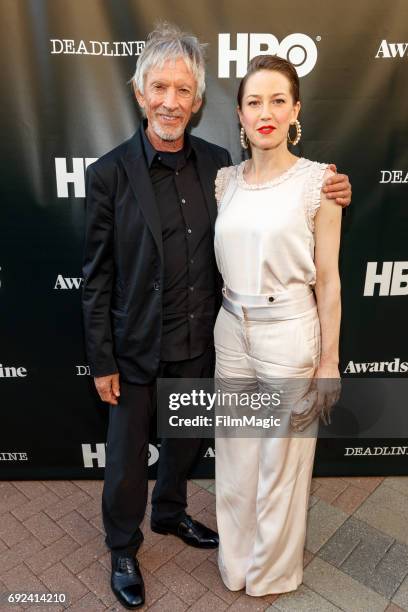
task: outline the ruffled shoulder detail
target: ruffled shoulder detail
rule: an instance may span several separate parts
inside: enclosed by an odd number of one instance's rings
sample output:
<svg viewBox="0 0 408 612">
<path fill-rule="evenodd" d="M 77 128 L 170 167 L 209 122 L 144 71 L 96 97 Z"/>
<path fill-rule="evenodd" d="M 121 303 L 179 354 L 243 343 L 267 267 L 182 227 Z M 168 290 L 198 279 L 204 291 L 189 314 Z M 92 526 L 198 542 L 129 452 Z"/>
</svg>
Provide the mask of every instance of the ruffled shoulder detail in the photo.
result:
<svg viewBox="0 0 408 612">
<path fill-rule="evenodd" d="M 217 175 L 215 181 L 215 196 L 217 201 L 217 205 L 219 206 L 230 180 L 236 173 L 236 166 L 230 166 L 228 167 L 223 167 L 218 170 Z"/>
<path fill-rule="evenodd" d="M 311 231 L 314 232 L 314 220 L 321 203 L 321 192 L 324 181 L 334 174 L 328 167 L 328 164 L 317 162 L 311 162 L 311 169 L 306 191 L 306 214 L 308 225 Z"/>
</svg>

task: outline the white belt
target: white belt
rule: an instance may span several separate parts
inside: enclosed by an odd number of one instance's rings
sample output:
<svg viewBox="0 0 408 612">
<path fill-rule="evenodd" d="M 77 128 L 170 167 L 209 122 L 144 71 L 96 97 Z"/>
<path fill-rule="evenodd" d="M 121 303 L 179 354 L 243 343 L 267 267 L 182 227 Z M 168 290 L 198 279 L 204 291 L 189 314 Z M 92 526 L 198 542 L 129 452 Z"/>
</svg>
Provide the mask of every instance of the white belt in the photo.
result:
<svg viewBox="0 0 408 612">
<path fill-rule="evenodd" d="M 282 320 L 300 317 L 304 313 L 316 306 L 315 295 L 308 285 L 297 289 L 289 290 L 272 294 L 252 295 L 248 295 L 240 294 L 226 287 L 223 290 L 223 307 L 228 311 L 238 317 L 247 320 Z"/>
</svg>

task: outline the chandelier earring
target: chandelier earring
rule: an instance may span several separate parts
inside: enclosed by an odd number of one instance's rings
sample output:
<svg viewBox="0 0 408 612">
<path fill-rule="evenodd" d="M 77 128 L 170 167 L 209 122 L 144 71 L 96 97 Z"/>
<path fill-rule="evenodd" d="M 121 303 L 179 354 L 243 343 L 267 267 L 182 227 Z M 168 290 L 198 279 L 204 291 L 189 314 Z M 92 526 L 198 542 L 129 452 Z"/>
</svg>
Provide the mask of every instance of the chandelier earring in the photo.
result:
<svg viewBox="0 0 408 612">
<path fill-rule="evenodd" d="M 243 127 L 241 127 L 240 134 L 240 139 L 241 145 L 243 149 L 248 149 L 248 146 L 249 142 L 247 136 Z"/>
<path fill-rule="evenodd" d="M 302 132 L 302 130 L 300 122 L 296 119 L 294 123 L 290 124 L 289 130 L 287 136 L 287 138 L 290 144 L 294 146 L 298 144 L 301 138 Z M 294 139 L 292 141 L 290 134 L 290 127 L 295 125 L 296 129 L 296 135 Z"/>
</svg>

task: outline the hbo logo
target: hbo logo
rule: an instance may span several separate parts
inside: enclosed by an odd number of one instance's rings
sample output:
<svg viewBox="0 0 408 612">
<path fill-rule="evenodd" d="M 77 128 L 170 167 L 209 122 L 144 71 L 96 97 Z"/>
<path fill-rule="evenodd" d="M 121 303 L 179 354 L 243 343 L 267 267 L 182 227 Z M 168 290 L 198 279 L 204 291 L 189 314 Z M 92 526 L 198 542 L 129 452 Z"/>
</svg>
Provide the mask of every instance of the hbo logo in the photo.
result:
<svg viewBox="0 0 408 612">
<path fill-rule="evenodd" d="M 218 56 L 218 77 L 223 78 L 230 78 L 230 64 L 234 62 L 236 70 L 234 75 L 238 78 L 243 77 L 246 73 L 248 61 L 257 55 L 264 54 L 277 55 L 290 61 L 295 65 L 299 77 L 304 76 L 313 70 L 317 60 L 317 48 L 313 40 L 307 35 L 300 33 L 295 33 L 287 36 L 279 43 L 278 39 L 273 34 L 257 34 L 237 33 L 237 40 L 235 48 L 231 48 L 231 34 L 222 32 L 218 37 L 219 41 Z"/>
</svg>

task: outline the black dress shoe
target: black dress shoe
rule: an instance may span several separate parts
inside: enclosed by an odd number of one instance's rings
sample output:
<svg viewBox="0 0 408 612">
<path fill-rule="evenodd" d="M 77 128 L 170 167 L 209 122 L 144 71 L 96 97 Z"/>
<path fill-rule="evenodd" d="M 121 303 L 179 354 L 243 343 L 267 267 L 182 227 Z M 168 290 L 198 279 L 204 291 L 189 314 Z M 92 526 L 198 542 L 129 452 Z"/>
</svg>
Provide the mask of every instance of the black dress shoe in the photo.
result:
<svg viewBox="0 0 408 612">
<path fill-rule="evenodd" d="M 144 581 L 140 571 L 138 562 L 135 558 L 128 556 L 121 556 L 114 558 L 112 555 L 112 563 L 111 586 L 112 590 L 122 605 L 129 609 L 134 609 L 142 606 L 145 601 Z"/>
<path fill-rule="evenodd" d="M 168 534 L 170 533 L 180 538 L 188 545 L 199 548 L 217 548 L 219 544 L 219 538 L 216 532 L 197 521 L 193 520 L 190 516 L 186 515 L 180 522 L 174 525 L 168 525 L 155 523 L 152 521 L 151 526 L 152 532 L 163 534 Z"/>
</svg>

